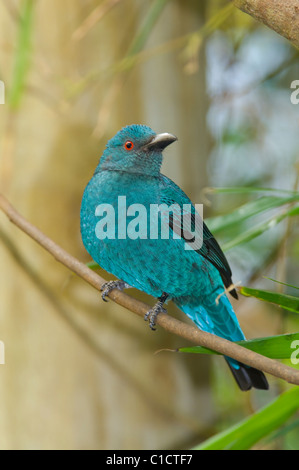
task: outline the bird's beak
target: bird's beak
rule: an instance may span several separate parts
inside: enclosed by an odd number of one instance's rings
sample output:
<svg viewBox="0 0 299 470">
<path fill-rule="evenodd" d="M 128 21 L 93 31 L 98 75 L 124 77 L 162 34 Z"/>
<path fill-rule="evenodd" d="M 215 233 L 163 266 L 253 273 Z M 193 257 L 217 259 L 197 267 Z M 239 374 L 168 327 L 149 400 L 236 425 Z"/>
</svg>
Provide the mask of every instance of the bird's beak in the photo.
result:
<svg viewBox="0 0 299 470">
<path fill-rule="evenodd" d="M 162 150 L 172 143 L 177 140 L 177 137 L 169 133 L 163 133 L 155 135 L 147 144 L 146 144 L 144 148 L 149 150 L 156 149 Z"/>
</svg>

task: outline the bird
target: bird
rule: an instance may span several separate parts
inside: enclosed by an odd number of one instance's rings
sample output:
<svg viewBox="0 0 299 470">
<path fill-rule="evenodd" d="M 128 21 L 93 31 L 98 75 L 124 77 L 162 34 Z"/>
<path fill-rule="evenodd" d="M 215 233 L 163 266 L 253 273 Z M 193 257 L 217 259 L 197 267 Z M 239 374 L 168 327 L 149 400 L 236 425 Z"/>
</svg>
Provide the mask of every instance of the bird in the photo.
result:
<svg viewBox="0 0 299 470">
<path fill-rule="evenodd" d="M 80 212 L 80 227 L 83 244 L 92 258 L 101 268 L 115 276 L 117 280 L 106 282 L 102 288 L 103 301 L 112 289 L 136 288 L 157 299 L 154 307 L 144 316 L 149 322 L 151 329 L 155 329 L 156 316 L 165 309 L 165 304 L 171 301 L 194 322 L 199 329 L 232 341 L 245 340 L 244 335 L 227 294 L 237 299 L 237 293 L 232 283 L 232 272 L 227 260 L 218 243 L 203 220 L 197 208 L 181 188 L 161 172 L 164 149 L 177 140 L 175 135 L 168 133 L 157 133 L 148 126 L 141 124 L 132 124 L 124 127 L 108 141 L 92 177 L 84 190 Z M 246 391 L 252 388 L 266 390 L 270 387 L 263 372 L 225 356 L 226 361 L 240 389 Z M 184 215 L 189 221 L 188 229 L 184 227 Z"/>
</svg>

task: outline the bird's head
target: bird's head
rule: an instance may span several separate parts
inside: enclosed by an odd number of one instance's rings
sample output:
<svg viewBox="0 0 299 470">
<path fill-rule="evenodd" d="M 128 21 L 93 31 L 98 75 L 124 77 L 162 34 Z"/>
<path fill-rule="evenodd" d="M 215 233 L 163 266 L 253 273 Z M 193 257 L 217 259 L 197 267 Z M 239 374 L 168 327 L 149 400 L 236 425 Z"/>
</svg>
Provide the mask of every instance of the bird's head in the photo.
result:
<svg viewBox="0 0 299 470">
<path fill-rule="evenodd" d="M 162 152 L 166 147 L 177 139 L 174 135 L 168 133 L 156 134 L 150 127 L 142 125 L 131 125 L 125 127 L 118 132 L 113 138 L 109 140 L 96 170 L 96 173 L 100 171 L 109 170 L 124 171 L 128 172 L 146 174 L 154 176 L 159 174 L 162 161 Z"/>
</svg>

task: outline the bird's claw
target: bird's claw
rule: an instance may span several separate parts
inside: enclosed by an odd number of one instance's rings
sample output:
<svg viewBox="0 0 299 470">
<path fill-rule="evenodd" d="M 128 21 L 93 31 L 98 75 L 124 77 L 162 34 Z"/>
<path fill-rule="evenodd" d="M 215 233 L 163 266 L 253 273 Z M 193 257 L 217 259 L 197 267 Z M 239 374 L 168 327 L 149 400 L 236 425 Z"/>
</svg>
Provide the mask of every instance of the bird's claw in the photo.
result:
<svg viewBox="0 0 299 470">
<path fill-rule="evenodd" d="M 167 313 L 167 312 L 163 307 L 164 302 L 163 302 L 159 300 L 154 306 L 154 307 L 147 312 L 144 316 L 144 320 L 147 321 L 149 320 L 149 324 L 150 328 L 154 331 L 156 330 L 155 326 L 156 324 L 156 320 L 157 316 L 161 313 Z"/>
<path fill-rule="evenodd" d="M 102 295 L 101 293 L 102 299 L 103 301 L 108 302 L 108 301 L 106 298 L 113 289 L 117 289 L 122 291 L 124 289 L 132 287 L 123 281 L 119 280 L 114 280 L 116 281 L 109 281 L 102 285 L 101 289 Z"/>
</svg>

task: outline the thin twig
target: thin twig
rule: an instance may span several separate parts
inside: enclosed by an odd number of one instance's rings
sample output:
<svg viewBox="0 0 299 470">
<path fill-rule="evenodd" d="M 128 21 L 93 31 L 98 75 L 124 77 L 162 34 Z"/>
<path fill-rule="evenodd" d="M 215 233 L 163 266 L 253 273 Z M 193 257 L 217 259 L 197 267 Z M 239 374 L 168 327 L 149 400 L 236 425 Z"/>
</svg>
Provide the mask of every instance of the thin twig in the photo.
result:
<svg viewBox="0 0 299 470">
<path fill-rule="evenodd" d="M 78 28 L 73 32 L 72 38 L 74 41 L 78 41 L 82 39 L 111 9 L 118 4 L 122 0 L 106 0 L 94 9 Z"/>
<path fill-rule="evenodd" d="M 0 227 L 0 240 L 18 265 L 25 273 L 60 316 L 69 326 L 81 341 L 99 358 L 105 361 L 126 383 L 132 387 L 135 392 L 139 394 L 151 410 L 155 410 L 159 415 L 177 422 L 180 426 L 184 426 L 189 430 L 193 431 L 197 436 L 201 434 L 203 430 L 195 418 L 169 406 L 169 401 L 163 400 L 140 381 L 138 375 L 126 367 L 122 364 L 100 344 L 97 338 L 81 324 L 58 297 L 53 293 L 50 287 L 32 267 L 6 233 Z"/>
<path fill-rule="evenodd" d="M 186 339 L 197 345 L 203 346 L 224 355 L 285 380 L 290 383 L 299 385 L 299 370 L 294 369 L 279 362 L 242 347 L 237 344 L 201 330 L 197 328 L 184 323 L 166 314 L 161 313 L 157 318 L 157 324 L 167 331 Z M 67 267 L 99 291 L 106 281 L 100 276 L 68 253 L 18 213 L 2 194 L 0 194 L 0 208 L 14 224 L 38 243 L 51 254 L 58 261 Z M 115 289 L 108 295 L 112 300 L 142 317 L 151 308 L 144 303 L 135 299 L 120 291 Z"/>
</svg>

